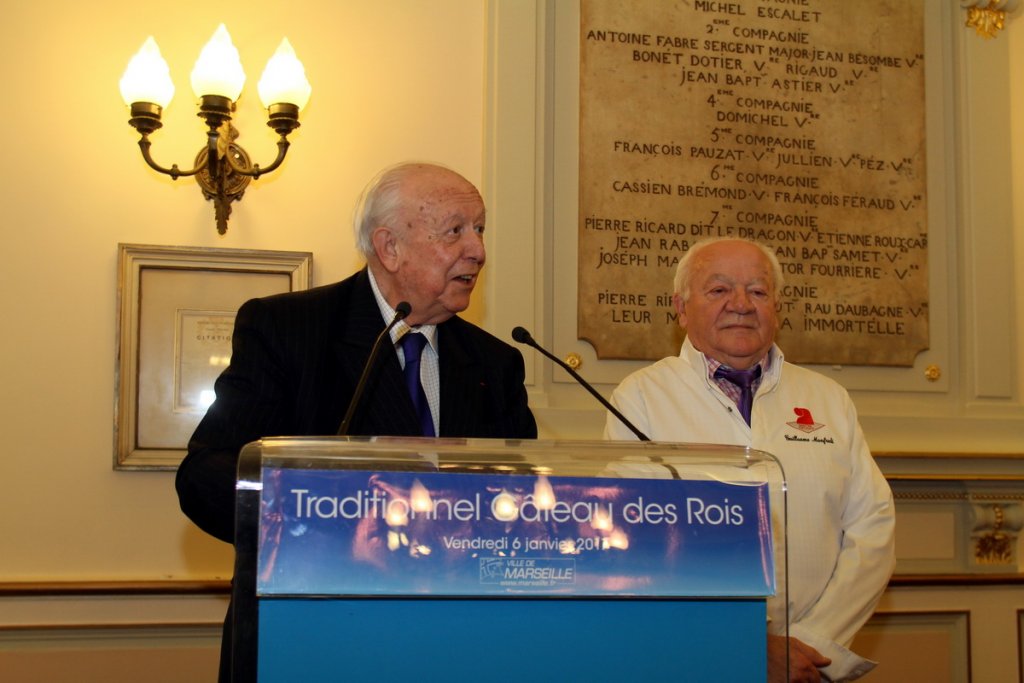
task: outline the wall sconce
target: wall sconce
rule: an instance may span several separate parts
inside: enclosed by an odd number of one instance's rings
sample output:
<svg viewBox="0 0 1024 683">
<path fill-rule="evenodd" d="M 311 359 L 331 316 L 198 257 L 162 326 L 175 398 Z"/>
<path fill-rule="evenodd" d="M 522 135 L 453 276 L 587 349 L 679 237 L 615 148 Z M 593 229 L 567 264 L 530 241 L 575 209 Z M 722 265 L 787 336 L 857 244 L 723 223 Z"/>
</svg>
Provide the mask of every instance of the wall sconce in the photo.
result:
<svg viewBox="0 0 1024 683">
<path fill-rule="evenodd" d="M 151 168 L 174 179 L 194 175 L 205 197 L 214 202 L 218 234 L 225 235 L 232 202 L 241 199 L 250 181 L 277 169 L 283 161 L 289 146 L 287 135 L 299 126 L 298 115 L 310 98 L 311 88 L 302 66 L 286 37 L 268 62 L 257 88 L 260 99 L 268 111 L 268 125 L 279 134 L 277 158 L 266 168 L 251 163 L 246 151 L 234 142 L 239 134 L 230 121 L 245 81 L 239 55 L 225 27 L 222 23 L 203 49 L 191 73 L 191 84 L 199 103 L 199 115 L 208 125 L 207 144 L 198 153 L 191 170 L 181 171 L 176 163 L 170 169 L 159 166 L 151 157 L 149 135 L 162 126 L 161 115 L 175 93 L 168 66 L 153 38 L 149 37 L 130 62 L 120 82 L 121 95 L 131 111 L 130 123 L 140 134 L 139 146 L 144 159 Z"/>
</svg>

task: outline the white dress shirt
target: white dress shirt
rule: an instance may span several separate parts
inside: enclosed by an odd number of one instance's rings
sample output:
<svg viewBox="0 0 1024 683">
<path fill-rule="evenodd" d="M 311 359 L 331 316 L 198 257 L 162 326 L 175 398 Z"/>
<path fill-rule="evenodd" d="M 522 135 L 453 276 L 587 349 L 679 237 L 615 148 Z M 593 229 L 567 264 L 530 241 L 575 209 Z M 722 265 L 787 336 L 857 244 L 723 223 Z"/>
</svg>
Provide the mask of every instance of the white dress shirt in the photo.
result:
<svg viewBox="0 0 1024 683">
<path fill-rule="evenodd" d="M 440 389 L 437 329 L 436 325 L 421 325 L 414 328 L 407 325 L 404 321 L 400 321 L 390 332 L 391 340 L 395 345 L 401 366 L 405 368 L 405 358 L 403 349 L 398 343 L 403 336 L 411 331 L 415 331 L 424 335 L 428 342 L 422 353 L 420 365 L 420 377 L 432 416 L 434 425 L 434 433 L 440 436 Z M 395 310 L 390 306 L 381 293 L 371 270 L 367 269 L 373 293 L 385 323 L 390 323 L 395 315 Z"/>
</svg>

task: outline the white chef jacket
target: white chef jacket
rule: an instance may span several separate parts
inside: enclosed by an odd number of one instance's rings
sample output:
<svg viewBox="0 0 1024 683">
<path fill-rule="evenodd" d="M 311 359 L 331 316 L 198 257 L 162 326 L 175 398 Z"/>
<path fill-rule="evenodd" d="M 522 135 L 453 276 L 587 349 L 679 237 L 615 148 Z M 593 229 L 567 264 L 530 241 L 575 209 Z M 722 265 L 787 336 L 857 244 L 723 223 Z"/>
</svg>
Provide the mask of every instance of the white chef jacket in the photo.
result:
<svg viewBox="0 0 1024 683">
<path fill-rule="evenodd" d="M 850 680 L 870 671 L 876 664 L 846 649 L 873 611 L 894 569 L 894 509 L 890 487 L 869 453 L 854 406 L 845 389 L 827 377 L 785 362 L 777 345 L 770 350 L 770 364 L 753 399 L 751 425 L 747 425 L 734 404 L 709 378 L 707 359 L 685 339 L 679 357 L 668 357 L 630 375 L 613 392 L 612 404 L 654 441 L 743 445 L 772 454 L 781 462 L 788 487 L 788 539 L 790 634 L 832 659 L 832 665 L 821 670 L 831 681 Z M 629 440 L 637 437 L 613 415 L 606 416 L 605 439 Z M 782 606 L 769 601 L 769 614 L 774 616 L 770 631 L 783 634 Z"/>
</svg>

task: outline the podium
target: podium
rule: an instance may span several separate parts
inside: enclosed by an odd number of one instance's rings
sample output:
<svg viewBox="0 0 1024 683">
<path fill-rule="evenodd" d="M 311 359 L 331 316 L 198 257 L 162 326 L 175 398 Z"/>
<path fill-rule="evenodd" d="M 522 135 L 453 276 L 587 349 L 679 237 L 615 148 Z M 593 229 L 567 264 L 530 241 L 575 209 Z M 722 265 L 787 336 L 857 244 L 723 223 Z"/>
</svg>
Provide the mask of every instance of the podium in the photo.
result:
<svg viewBox="0 0 1024 683">
<path fill-rule="evenodd" d="M 766 675 L 766 621 L 770 618 L 768 601 L 785 606 L 785 537 L 785 483 L 781 469 L 772 455 L 743 447 L 630 442 L 402 438 L 279 438 L 252 442 L 241 451 L 236 498 L 236 564 L 233 591 L 233 668 L 235 681 L 357 680 L 702 681 L 759 681 Z"/>
</svg>

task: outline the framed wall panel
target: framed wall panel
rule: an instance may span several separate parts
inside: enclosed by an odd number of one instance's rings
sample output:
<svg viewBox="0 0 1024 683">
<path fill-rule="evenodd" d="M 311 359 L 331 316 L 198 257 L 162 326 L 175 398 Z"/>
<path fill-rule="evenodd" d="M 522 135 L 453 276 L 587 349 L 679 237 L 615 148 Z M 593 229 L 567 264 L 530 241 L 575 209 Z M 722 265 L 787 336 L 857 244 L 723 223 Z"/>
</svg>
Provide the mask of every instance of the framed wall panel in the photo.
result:
<svg viewBox="0 0 1024 683">
<path fill-rule="evenodd" d="M 213 382 L 230 361 L 232 333 L 236 309 L 249 298 L 309 288 L 312 276 L 312 253 L 288 252 L 120 244 L 119 255 L 115 374 L 114 469 L 175 469 L 183 458 L 189 437 L 213 399 Z"/>
<path fill-rule="evenodd" d="M 873 616 L 855 638 L 852 649 L 863 656 L 879 662 L 879 666 L 860 680 L 866 683 L 905 683 L 909 681 L 928 681 L 932 683 L 970 683 L 970 617 L 968 612 L 908 612 L 904 613 L 880 613 Z"/>
</svg>

